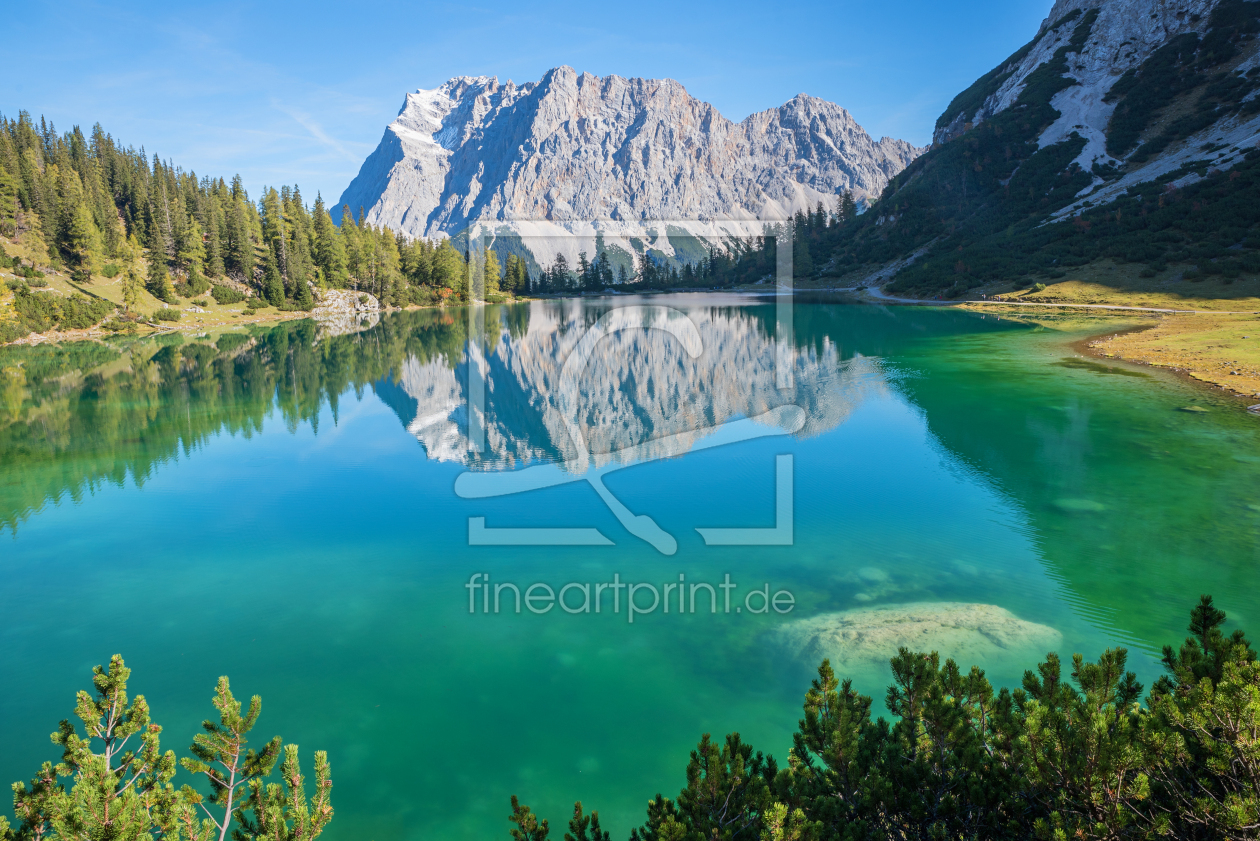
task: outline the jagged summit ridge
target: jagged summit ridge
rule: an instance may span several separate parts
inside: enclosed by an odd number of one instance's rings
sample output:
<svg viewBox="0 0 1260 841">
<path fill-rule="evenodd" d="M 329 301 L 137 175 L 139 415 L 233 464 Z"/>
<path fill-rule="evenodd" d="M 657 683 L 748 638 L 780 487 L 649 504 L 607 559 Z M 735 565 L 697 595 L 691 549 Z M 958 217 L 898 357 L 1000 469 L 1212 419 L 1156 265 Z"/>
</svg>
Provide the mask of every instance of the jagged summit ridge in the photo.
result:
<svg viewBox="0 0 1260 841">
<path fill-rule="evenodd" d="M 819 201 L 833 205 L 839 192 L 850 189 L 859 197 L 874 196 L 921 151 L 903 140 L 871 138 L 841 106 L 805 94 L 736 123 L 723 117 L 714 107 L 691 96 L 678 81 L 596 76 L 559 66 L 537 82 L 500 84 L 495 77 L 456 77 L 437 88 L 408 94 L 402 109 L 339 202 L 365 211 L 369 221 L 418 237 L 461 231 L 473 220 L 566 223 L 588 221 L 779 219 Z"/>
</svg>

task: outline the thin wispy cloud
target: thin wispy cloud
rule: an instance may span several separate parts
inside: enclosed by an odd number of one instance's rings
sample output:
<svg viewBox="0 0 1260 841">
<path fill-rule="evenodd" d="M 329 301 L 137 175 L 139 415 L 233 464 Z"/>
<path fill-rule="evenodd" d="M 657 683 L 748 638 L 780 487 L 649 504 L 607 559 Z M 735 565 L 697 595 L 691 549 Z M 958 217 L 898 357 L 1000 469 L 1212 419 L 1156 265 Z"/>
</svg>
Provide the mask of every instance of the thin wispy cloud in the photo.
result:
<svg viewBox="0 0 1260 841">
<path fill-rule="evenodd" d="M 326 147 L 336 152 L 347 160 L 357 164 L 362 160 L 363 154 L 353 152 L 342 143 L 329 135 L 324 130 L 313 118 L 303 112 L 287 107 L 276 100 L 272 100 L 272 107 L 289 117 L 306 129 L 310 136 Z"/>
<path fill-rule="evenodd" d="M 631 20 L 622 6 L 543 0 L 528 9 L 502 0 L 476 0 L 476 8 L 444 1 L 422 5 L 423 28 L 411 25 L 417 8 L 391 0 L 364 0 L 351 15 L 331 0 L 253 4 L 222 0 L 207 4 L 175 4 L 144 0 L 122 5 L 94 0 L 64 0 L 59 3 L 23 3 L 6 12 L 6 58 L 13 67 L 38 67 L 40 72 L 18 73 L 0 87 L 0 112 L 45 114 L 60 127 L 99 123 L 118 139 L 160 154 L 188 170 L 216 177 L 239 173 L 252 194 L 266 184 L 297 182 L 328 197 L 338 197 L 398 110 L 405 92 L 438 86 L 453 75 L 482 74 L 529 83 L 560 63 L 601 75 L 682 79 L 690 92 L 733 120 L 780 105 L 801 90 L 839 103 L 875 135 L 888 134 L 921 144 L 929 141 L 933 123 L 953 95 L 1023 44 L 1049 10 L 1053 0 L 977 0 L 968 4 L 944 4 L 931 0 L 876 5 L 852 0 L 790 0 L 767 17 L 764 5 L 732 0 L 640 1 Z M 57 32 L 58 61 L 48 62 L 46 33 Z"/>
</svg>

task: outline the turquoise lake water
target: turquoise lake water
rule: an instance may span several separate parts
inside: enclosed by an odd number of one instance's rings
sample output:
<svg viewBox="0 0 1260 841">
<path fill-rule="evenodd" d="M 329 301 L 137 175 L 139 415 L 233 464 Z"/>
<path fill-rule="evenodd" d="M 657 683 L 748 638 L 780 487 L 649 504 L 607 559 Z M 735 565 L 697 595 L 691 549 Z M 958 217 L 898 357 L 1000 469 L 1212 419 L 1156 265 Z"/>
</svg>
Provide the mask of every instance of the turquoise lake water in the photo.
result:
<svg viewBox="0 0 1260 841">
<path fill-rule="evenodd" d="M 950 310 L 796 301 L 789 331 L 766 299 L 685 297 L 535 303 L 467 311 L 393 313 L 346 336 L 325 335 L 310 321 L 227 335 L 9 351 L 0 361 L 0 664 L 13 683 L 0 699 L 0 777 L 24 780 L 56 753 L 47 738 L 90 682 L 90 667 L 121 651 L 164 730 L 163 745 L 185 752 L 222 673 L 239 695 L 264 697 L 259 741 L 275 734 L 331 756 L 336 816 L 325 837 L 334 839 L 506 838 L 511 794 L 561 826 L 578 798 L 622 838 L 658 791 L 674 797 L 700 734 L 738 731 L 757 748 L 784 760 L 817 656 L 783 631 L 827 613 L 861 618 L 877 607 L 912 613 L 938 602 L 1002 611 L 1043 636 L 985 650 L 989 679 L 1010 686 L 1045 653 L 1047 633 L 1064 655 L 1124 644 L 1145 683 L 1157 676 L 1159 647 L 1182 639 L 1190 604 L 1208 592 L 1240 627 L 1260 628 L 1260 418 L 1161 373 L 1080 358 L 1069 345 L 1112 323 L 1027 323 Z M 612 613 L 607 589 L 600 614 L 520 611 L 485 612 L 469 579 L 479 572 L 496 584 L 595 584 L 736 583 L 730 612 L 710 613 L 703 589 L 696 612 Z M 776 457 L 792 455 L 792 545 L 706 546 L 696 527 L 768 529 L 776 525 Z M 598 529 L 611 546 L 470 545 L 470 517 L 491 529 Z M 631 534 L 586 478 L 596 476 L 632 515 L 646 515 L 678 545 L 672 555 Z M 460 497 L 456 480 L 501 489 L 505 474 L 530 467 L 556 485 L 487 499 Z M 844 672 L 879 702 L 889 675 L 865 639 Z M 803 428 L 717 445 L 753 427 L 731 423 L 798 406 Z M 736 611 L 761 586 L 793 594 L 791 613 Z M 613 308 L 649 306 L 598 342 L 580 343 Z M 581 347 L 587 364 L 564 367 Z"/>
</svg>

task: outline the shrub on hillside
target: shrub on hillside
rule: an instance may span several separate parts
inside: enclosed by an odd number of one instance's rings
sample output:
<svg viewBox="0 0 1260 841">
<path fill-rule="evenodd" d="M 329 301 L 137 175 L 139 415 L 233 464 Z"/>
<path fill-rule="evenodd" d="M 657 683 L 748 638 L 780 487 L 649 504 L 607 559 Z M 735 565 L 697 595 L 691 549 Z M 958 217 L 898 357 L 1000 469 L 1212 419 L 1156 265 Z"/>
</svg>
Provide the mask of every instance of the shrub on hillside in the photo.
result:
<svg viewBox="0 0 1260 841">
<path fill-rule="evenodd" d="M 213 286 L 211 291 L 211 295 L 216 302 L 221 305 L 226 305 L 238 303 L 245 300 L 246 296 L 237 290 L 225 285 L 218 284 Z"/>
<path fill-rule="evenodd" d="M 176 293 L 182 297 L 191 298 L 198 296 L 211 289 L 211 282 L 194 269 L 189 272 L 189 274 L 186 279 L 175 285 Z"/>
<path fill-rule="evenodd" d="M 0 344 L 6 344 L 30 334 L 30 330 L 17 323 L 11 322 L 0 322 Z"/>
<path fill-rule="evenodd" d="M 84 329 L 94 326 L 115 310 L 115 305 L 108 301 L 98 298 L 92 298 L 79 294 L 75 294 L 61 300 L 59 304 L 60 314 L 58 319 L 59 325 L 62 329 Z"/>
<path fill-rule="evenodd" d="M 16 292 L 14 305 L 21 323 L 32 331 L 41 332 L 51 329 L 57 321 L 58 311 L 56 297 L 47 293 L 35 293 L 26 288 L 18 288 Z"/>
<path fill-rule="evenodd" d="M 408 302 L 413 305 L 422 306 L 432 306 L 438 304 L 441 300 L 431 286 L 425 286 L 415 285 L 408 288 L 407 292 L 408 296 Z"/>
<path fill-rule="evenodd" d="M 163 307 L 154 312 L 153 318 L 158 321 L 167 322 L 178 322 L 181 318 L 181 312 L 176 309 Z"/>
<path fill-rule="evenodd" d="M 116 277 L 121 273 L 121 269 L 117 264 L 109 263 L 104 266 L 101 273 L 104 278 L 111 279 Z"/>
<path fill-rule="evenodd" d="M 25 283 L 9 281 L 9 285 L 15 292 L 14 306 L 22 326 L 34 332 L 44 332 L 56 326 L 62 329 L 85 329 L 98 323 L 115 310 L 115 304 L 99 298 L 92 298 L 79 294 L 64 297 L 44 292 L 33 292 Z"/>
</svg>

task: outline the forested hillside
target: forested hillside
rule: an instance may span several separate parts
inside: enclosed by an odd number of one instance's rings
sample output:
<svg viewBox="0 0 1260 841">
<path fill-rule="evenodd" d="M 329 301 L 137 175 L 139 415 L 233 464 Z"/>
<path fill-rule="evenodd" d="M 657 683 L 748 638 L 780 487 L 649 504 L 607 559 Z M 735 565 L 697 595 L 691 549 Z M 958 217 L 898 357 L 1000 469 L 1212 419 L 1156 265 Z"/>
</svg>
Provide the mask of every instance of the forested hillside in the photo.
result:
<svg viewBox="0 0 1260 841">
<path fill-rule="evenodd" d="M 123 276 L 124 310 L 133 310 L 139 287 L 172 307 L 210 292 L 218 303 L 241 302 L 292 310 L 310 310 L 320 288 L 350 288 L 374 294 L 384 305 L 424 304 L 461 296 L 466 277 L 465 257 L 448 242 L 410 241 L 388 230 L 357 222 L 347 208 L 340 227 L 334 225 L 320 197 L 309 207 L 297 186 L 266 189 L 253 201 L 238 178 L 204 177 L 117 141 L 98 125 L 87 136 L 77 127 L 62 135 L 42 119 L 37 123 L 24 111 L 15 120 L 0 116 L 0 234 L 37 257 L 24 262 L 1 254 L 4 265 L 27 279 L 8 282 L 16 294 L 17 324 L 0 324 L 7 332 L 0 341 L 53 326 L 85 327 L 115 312 L 113 304 L 92 293 L 94 283 Z M 44 268 L 64 272 L 84 295 L 71 299 L 36 290 Z M 523 282 L 523 272 L 509 273 L 508 281 Z"/>
</svg>

